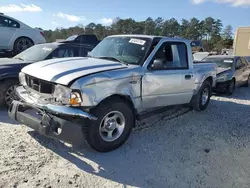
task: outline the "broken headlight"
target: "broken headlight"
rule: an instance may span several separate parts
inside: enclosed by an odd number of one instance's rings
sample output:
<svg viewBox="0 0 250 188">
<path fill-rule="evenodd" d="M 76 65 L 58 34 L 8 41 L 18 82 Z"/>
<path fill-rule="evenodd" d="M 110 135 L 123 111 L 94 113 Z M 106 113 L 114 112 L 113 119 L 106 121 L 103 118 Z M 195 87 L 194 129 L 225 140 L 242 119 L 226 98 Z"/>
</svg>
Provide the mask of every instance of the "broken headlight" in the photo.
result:
<svg viewBox="0 0 250 188">
<path fill-rule="evenodd" d="M 75 106 L 80 106 L 80 105 L 82 101 L 81 95 L 79 91 L 75 91 L 67 87 L 60 85 L 56 85 L 55 88 L 53 95 L 56 100 L 56 102 L 60 102 L 61 104 Z"/>
</svg>

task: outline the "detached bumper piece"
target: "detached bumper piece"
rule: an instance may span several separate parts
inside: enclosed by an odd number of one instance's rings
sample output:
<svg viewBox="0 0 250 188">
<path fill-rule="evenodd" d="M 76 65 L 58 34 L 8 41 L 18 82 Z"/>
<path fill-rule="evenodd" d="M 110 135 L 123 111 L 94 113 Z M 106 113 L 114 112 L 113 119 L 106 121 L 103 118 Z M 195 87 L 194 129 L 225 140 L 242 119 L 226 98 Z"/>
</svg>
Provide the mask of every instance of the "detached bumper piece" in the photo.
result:
<svg viewBox="0 0 250 188">
<path fill-rule="evenodd" d="M 13 101 L 9 108 L 8 113 L 11 118 L 33 129 L 41 134 L 51 138 L 64 141 L 73 144 L 77 144 L 82 143 L 84 139 L 83 136 L 81 126 L 80 124 L 74 123 L 76 121 L 69 121 L 68 118 L 73 120 L 71 115 L 67 115 L 66 112 L 60 116 L 53 115 L 52 109 L 51 112 L 29 104 L 17 101 Z M 81 123 L 84 123 L 84 119 L 82 119 Z"/>
</svg>

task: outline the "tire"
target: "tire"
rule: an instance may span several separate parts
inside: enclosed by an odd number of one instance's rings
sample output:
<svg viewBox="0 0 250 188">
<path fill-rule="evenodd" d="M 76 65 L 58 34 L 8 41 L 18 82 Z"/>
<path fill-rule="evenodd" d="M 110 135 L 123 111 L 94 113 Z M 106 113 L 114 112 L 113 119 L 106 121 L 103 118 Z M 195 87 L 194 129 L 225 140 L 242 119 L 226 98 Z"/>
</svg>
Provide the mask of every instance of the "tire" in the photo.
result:
<svg viewBox="0 0 250 188">
<path fill-rule="evenodd" d="M 113 98 L 105 101 L 96 107 L 95 109 L 91 110 L 91 113 L 96 116 L 99 120 L 93 121 L 87 120 L 83 127 L 83 131 L 86 140 L 90 147 L 95 150 L 99 152 L 108 152 L 114 150 L 118 148 L 125 143 L 129 136 L 135 123 L 135 117 L 132 109 L 130 105 L 123 100 L 119 98 Z M 109 131 L 112 136 L 113 140 L 107 135 L 109 134 L 106 130 L 110 130 L 114 129 L 113 131 Z M 113 127 L 118 127 L 122 128 L 123 127 L 123 131 L 118 131 L 118 129 Z M 114 114 L 120 117 L 116 118 L 113 114 Z M 104 126 L 104 122 L 107 122 L 106 125 L 108 126 Z M 115 120 L 115 126 L 112 122 L 114 123 Z M 124 126 L 120 126 L 123 124 Z M 107 123 L 111 122 L 110 124 Z M 115 139 L 113 138 L 118 137 Z"/>
<path fill-rule="evenodd" d="M 212 89 L 211 85 L 209 81 L 205 81 L 202 85 L 200 89 L 196 95 L 194 96 L 191 102 L 191 105 L 193 109 L 197 111 L 201 111 L 205 110 L 208 105 L 209 104 L 212 93 Z M 205 101 L 205 98 L 205 93 L 207 93 L 207 97 Z"/>
<path fill-rule="evenodd" d="M 11 103 L 13 99 L 17 99 L 16 95 L 14 93 L 14 89 L 19 83 L 20 82 L 16 79 L 6 79 L 8 80 L 1 81 L 0 86 L 0 106 L 3 107 L 9 107 L 9 106 Z"/>
<path fill-rule="evenodd" d="M 226 94 L 230 96 L 231 95 L 234 93 L 235 89 L 235 81 L 233 80 L 232 79 L 227 89 Z"/>
<path fill-rule="evenodd" d="M 249 87 L 250 85 L 250 76 L 249 74 L 247 81 L 243 86 L 245 87 Z"/>
<path fill-rule="evenodd" d="M 14 50 L 13 48 L 14 55 L 16 55 L 25 50 L 34 45 L 33 41 L 31 39 L 24 37 L 20 37 L 22 38 L 19 38 L 15 41 L 14 46 Z"/>
</svg>

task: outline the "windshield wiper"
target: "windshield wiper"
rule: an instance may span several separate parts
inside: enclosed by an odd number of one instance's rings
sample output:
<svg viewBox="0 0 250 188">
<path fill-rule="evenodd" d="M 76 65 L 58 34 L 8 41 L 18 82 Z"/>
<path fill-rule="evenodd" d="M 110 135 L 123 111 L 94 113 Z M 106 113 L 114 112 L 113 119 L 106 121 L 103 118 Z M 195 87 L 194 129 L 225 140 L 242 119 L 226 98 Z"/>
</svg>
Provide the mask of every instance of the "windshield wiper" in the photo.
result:
<svg viewBox="0 0 250 188">
<path fill-rule="evenodd" d="M 126 63 L 116 58 L 112 57 L 104 56 L 100 56 L 102 57 L 93 57 L 96 58 L 101 59 L 105 59 L 113 61 L 116 61 L 126 65 L 128 65 L 128 63 Z"/>
</svg>

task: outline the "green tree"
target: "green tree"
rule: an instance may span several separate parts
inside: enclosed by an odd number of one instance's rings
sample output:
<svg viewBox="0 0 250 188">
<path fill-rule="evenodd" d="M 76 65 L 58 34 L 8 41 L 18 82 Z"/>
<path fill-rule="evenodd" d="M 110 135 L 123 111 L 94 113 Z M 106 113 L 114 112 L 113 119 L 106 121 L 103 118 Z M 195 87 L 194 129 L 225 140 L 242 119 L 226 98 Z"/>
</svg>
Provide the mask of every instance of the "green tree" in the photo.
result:
<svg viewBox="0 0 250 188">
<path fill-rule="evenodd" d="M 225 48 L 229 48 L 233 45 L 233 41 L 232 34 L 233 36 L 233 31 L 232 31 L 233 29 L 231 25 L 227 25 L 224 30 L 222 34 L 223 41 L 223 45 Z"/>
<path fill-rule="evenodd" d="M 181 20 L 180 33 L 181 37 L 186 38 L 188 38 L 188 30 L 187 32 L 189 25 L 189 21 L 185 19 L 183 19 Z"/>
<path fill-rule="evenodd" d="M 155 29 L 155 34 L 158 35 L 163 35 L 164 20 L 162 17 L 157 17 L 159 18 L 155 19 L 155 26 L 156 24 Z"/>
<path fill-rule="evenodd" d="M 179 36 L 180 34 L 180 25 L 176 19 L 174 18 L 169 19 L 171 20 L 167 20 L 164 22 L 163 29 L 163 35 L 166 36 L 172 37 Z"/>
<path fill-rule="evenodd" d="M 189 39 L 196 40 L 200 39 L 202 34 L 201 34 L 200 30 L 201 32 L 200 22 L 197 18 L 193 18 L 191 19 L 190 20 L 188 26 L 188 28 L 186 30 L 186 34 Z"/>
<path fill-rule="evenodd" d="M 144 34 L 150 35 L 154 35 L 155 34 L 156 24 L 152 18 L 150 17 L 148 17 L 145 22 L 144 25 L 145 25 Z"/>
<path fill-rule="evenodd" d="M 230 47 L 233 41 L 232 34 L 232 26 L 226 26 L 222 33 L 222 28 L 223 26 L 221 20 L 210 17 L 208 17 L 203 20 L 199 20 L 195 17 L 190 19 L 191 20 L 182 19 L 180 23 L 174 18 L 165 21 L 162 17 L 158 17 L 154 20 L 150 17 L 143 21 L 136 21 L 131 18 L 123 19 L 116 17 L 110 26 L 104 26 L 100 24 L 90 23 L 85 26 L 85 27 L 81 24 L 74 27 L 66 28 L 56 28 L 54 31 L 50 30 L 45 30 L 44 33 L 48 42 L 52 42 L 58 39 L 65 39 L 71 35 L 82 34 L 95 34 L 100 40 L 107 36 L 115 34 L 137 34 L 160 35 L 172 37 L 179 36 L 192 40 L 202 40 L 205 45 L 207 50 L 218 49 L 225 47 Z"/>
</svg>

